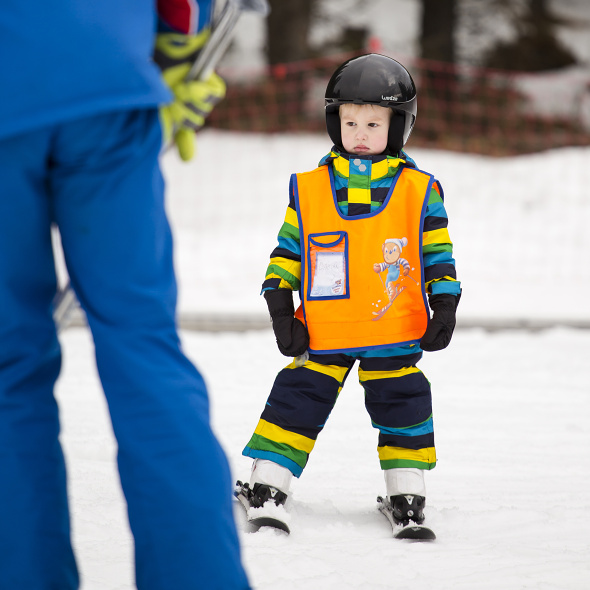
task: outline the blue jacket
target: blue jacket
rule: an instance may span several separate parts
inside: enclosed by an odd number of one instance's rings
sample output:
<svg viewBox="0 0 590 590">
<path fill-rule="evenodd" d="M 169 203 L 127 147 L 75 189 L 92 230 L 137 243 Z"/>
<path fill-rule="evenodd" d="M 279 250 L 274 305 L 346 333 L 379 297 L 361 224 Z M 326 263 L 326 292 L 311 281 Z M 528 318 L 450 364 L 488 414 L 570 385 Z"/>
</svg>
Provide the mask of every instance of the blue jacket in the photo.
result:
<svg viewBox="0 0 590 590">
<path fill-rule="evenodd" d="M 0 2 L 0 78 L 2 85 L 0 96 L 0 138 L 6 137 L 61 122 L 110 111 L 154 106 L 169 100 L 171 96 L 163 83 L 157 66 L 151 61 L 157 20 L 155 0 L 5 0 Z"/>
</svg>

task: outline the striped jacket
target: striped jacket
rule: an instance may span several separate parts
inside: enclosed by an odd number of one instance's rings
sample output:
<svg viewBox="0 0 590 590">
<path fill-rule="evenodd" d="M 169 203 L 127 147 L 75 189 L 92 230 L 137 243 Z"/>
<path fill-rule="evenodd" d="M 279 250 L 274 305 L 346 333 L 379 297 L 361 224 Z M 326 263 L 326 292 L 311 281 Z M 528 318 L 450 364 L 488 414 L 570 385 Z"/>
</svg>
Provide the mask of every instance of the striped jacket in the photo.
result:
<svg viewBox="0 0 590 590">
<path fill-rule="evenodd" d="M 338 205 L 343 215 L 352 216 L 374 212 L 381 207 L 394 180 L 404 166 L 416 167 L 414 161 L 402 152 L 402 159 L 383 155 L 361 157 L 333 151 L 321 160 L 319 164 L 333 167 Z M 426 288 L 428 294 L 448 293 L 456 295 L 460 293 L 460 283 L 456 280 L 455 262 L 453 258 L 453 247 L 447 230 L 448 220 L 443 201 L 443 193 L 439 182 L 435 180 L 428 202 L 423 231 L 423 260 Z M 284 222 L 278 234 L 278 245 L 272 252 L 262 290 L 283 289 L 299 290 L 301 279 L 301 262 L 300 237 L 294 195 L 291 194 Z M 355 162 L 358 174 L 350 174 L 349 159 L 361 160 Z"/>
</svg>

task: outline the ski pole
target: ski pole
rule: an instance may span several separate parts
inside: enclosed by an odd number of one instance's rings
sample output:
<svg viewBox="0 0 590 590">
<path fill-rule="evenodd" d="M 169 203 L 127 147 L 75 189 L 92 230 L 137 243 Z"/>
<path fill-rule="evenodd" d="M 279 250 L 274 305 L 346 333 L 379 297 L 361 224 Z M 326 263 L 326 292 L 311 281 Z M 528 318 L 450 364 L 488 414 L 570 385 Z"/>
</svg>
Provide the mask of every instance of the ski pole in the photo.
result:
<svg viewBox="0 0 590 590">
<path fill-rule="evenodd" d="M 187 80 L 203 80 L 209 77 L 230 43 L 235 26 L 242 12 L 254 12 L 266 17 L 269 12 L 268 0 L 227 0 L 218 18 L 213 26 L 209 40 L 197 57 L 186 77 Z"/>
<path fill-rule="evenodd" d="M 68 325 L 72 312 L 77 304 L 77 300 L 69 280 L 67 283 L 62 289 L 58 289 L 53 302 L 53 318 L 59 332 Z"/>
</svg>

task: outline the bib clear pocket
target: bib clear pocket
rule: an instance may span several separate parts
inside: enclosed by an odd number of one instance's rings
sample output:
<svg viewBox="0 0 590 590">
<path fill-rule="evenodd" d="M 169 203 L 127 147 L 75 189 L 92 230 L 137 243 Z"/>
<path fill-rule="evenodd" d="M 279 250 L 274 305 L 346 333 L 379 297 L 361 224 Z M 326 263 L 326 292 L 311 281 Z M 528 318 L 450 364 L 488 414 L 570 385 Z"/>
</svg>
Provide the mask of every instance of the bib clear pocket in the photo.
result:
<svg viewBox="0 0 590 590">
<path fill-rule="evenodd" d="M 348 236 L 346 232 L 332 232 L 320 234 L 309 234 L 308 240 L 309 282 L 307 300 L 322 299 L 336 299 L 349 297 L 348 248 Z"/>
</svg>

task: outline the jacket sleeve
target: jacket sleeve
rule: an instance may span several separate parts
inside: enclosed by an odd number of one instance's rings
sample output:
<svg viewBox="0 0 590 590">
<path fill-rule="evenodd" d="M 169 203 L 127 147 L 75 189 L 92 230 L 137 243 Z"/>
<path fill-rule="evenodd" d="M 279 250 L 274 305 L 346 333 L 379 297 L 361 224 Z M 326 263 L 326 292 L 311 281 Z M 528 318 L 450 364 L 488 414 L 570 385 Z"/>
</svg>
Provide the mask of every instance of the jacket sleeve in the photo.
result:
<svg viewBox="0 0 590 590">
<path fill-rule="evenodd" d="M 158 32 L 175 32 L 185 34 L 195 34 L 199 32 L 210 24 L 212 19 L 214 4 L 214 0 L 168 0 L 157 0 L 158 26 Z"/>
<path fill-rule="evenodd" d="M 426 288 L 427 293 L 434 294 L 446 293 L 457 295 L 461 293 L 461 286 L 456 276 L 455 263 L 453 256 L 453 245 L 448 232 L 448 219 L 444 204 L 444 196 L 440 183 L 435 181 L 429 197 L 424 223 L 423 236 L 423 260 Z"/>
<path fill-rule="evenodd" d="M 297 213 L 293 194 L 291 194 L 284 221 L 278 235 L 278 244 L 271 254 L 270 263 L 267 268 L 265 279 L 262 286 L 262 292 L 274 289 L 287 289 L 298 291 L 301 283 L 301 260 L 300 237 Z"/>
</svg>

